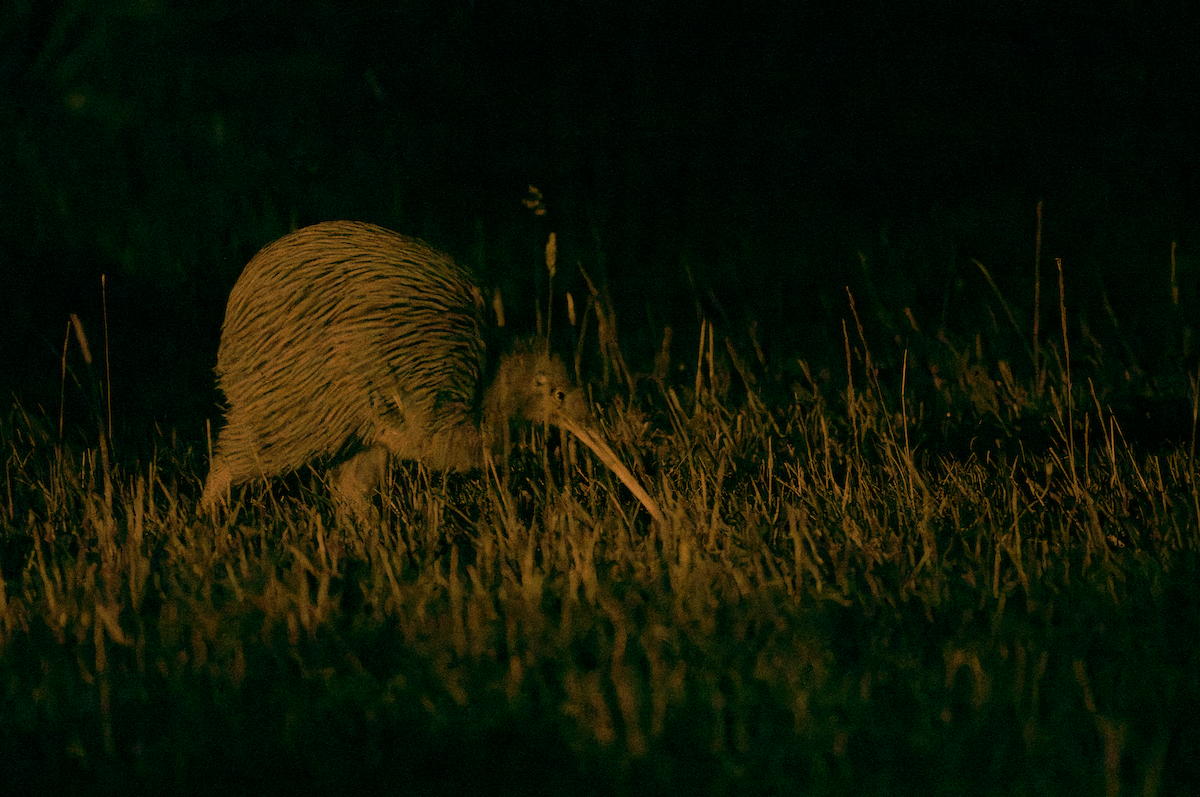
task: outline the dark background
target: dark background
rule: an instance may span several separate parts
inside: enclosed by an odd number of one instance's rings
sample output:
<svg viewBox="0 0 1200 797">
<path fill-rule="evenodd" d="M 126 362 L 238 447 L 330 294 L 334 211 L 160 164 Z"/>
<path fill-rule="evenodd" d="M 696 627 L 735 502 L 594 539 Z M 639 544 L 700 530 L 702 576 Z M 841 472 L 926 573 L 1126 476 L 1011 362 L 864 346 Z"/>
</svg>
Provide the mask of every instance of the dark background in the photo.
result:
<svg viewBox="0 0 1200 797">
<path fill-rule="evenodd" d="M 159 424 L 198 440 L 218 401 L 211 374 L 225 298 L 244 263 L 264 244 L 297 226 L 339 217 L 372 221 L 426 239 L 475 267 L 486 284 L 502 287 L 515 324 L 532 327 L 533 296 L 543 293 L 542 247 L 550 230 L 560 237 L 560 288 L 582 290 L 572 264 L 581 263 L 606 291 L 621 322 L 621 342 L 636 370 L 648 371 L 665 324 L 676 328 L 677 357 L 692 359 L 701 316 L 743 343 L 751 322 L 777 372 L 786 378 L 798 358 L 838 368 L 850 287 L 871 334 L 902 352 L 909 308 L 926 336 L 944 330 L 965 340 L 994 326 L 1000 305 L 973 260 L 984 262 L 1023 328 L 1031 328 L 1037 202 L 1044 201 L 1042 328 L 1057 327 L 1056 258 L 1062 258 L 1072 324 L 1134 368 L 1182 371 L 1196 366 L 1177 332 L 1191 327 L 1196 274 L 1200 47 L 1192 7 L 1183 2 L 822 2 L 686 3 L 571 0 L 370 2 L 94 0 L 55 3 L 17 0 L 0 15 L 0 313 L 4 319 L 0 387 L 32 408 L 56 409 L 68 313 L 79 313 L 96 350 L 103 341 L 101 278 L 104 274 L 116 432 Z M 531 184 L 543 191 L 549 213 L 538 218 L 521 204 Z M 1171 303 L 1169 278 L 1172 241 L 1184 299 Z"/>
</svg>

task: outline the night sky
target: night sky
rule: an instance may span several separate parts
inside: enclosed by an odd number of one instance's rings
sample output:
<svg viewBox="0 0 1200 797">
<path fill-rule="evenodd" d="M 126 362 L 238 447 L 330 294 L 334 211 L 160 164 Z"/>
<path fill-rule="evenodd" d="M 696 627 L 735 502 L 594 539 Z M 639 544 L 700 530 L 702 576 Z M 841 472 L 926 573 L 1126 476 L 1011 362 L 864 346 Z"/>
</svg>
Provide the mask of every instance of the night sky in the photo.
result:
<svg viewBox="0 0 1200 797">
<path fill-rule="evenodd" d="M 0 156 L 5 177 L 0 198 L 0 303 L 9 336 L 0 387 L 38 401 L 55 395 L 67 313 L 76 312 L 97 336 L 102 322 L 100 275 L 105 274 L 112 353 L 130 414 L 196 427 L 215 402 L 211 372 L 224 300 L 241 267 L 259 247 L 296 226 L 339 217 L 377 222 L 444 247 L 513 294 L 534 290 L 540 247 L 554 230 L 565 262 L 580 262 L 608 288 L 634 358 L 652 355 L 663 324 L 694 331 L 702 314 L 736 334 L 752 321 L 770 332 L 773 357 L 818 356 L 846 314 L 845 287 L 880 296 L 879 326 L 908 306 L 927 324 L 968 333 L 988 292 L 972 262 L 985 262 L 1013 303 L 1026 307 L 1031 290 L 1037 202 L 1044 201 L 1044 257 L 1062 257 L 1080 313 L 1107 301 L 1153 347 L 1153 326 L 1138 309 L 1160 300 L 1172 241 L 1185 289 L 1196 269 L 1200 102 L 1196 13 L 1185 2 L 1072 3 L 689 3 L 546 0 L 539 2 L 80 2 L 6 4 L 0 18 Z M 542 190 L 549 213 L 535 218 L 521 203 L 530 184 Z"/>
</svg>

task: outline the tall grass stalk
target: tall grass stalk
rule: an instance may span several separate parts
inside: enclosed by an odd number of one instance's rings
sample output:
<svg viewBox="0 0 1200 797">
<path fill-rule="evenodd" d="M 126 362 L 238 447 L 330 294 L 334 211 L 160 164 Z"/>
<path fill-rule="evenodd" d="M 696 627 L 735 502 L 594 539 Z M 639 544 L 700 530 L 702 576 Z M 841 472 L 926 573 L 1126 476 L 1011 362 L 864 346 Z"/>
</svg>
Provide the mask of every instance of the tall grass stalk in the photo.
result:
<svg viewBox="0 0 1200 797">
<path fill-rule="evenodd" d="M 720 349 L 712 326 L 703 328 L 694 379 L 631 381 L 631 392 L 597 408 L 598 423 L 622 458 L 658 491 L 666 521 L 650 525 L 602 467 L 544 434 L 531 435 L 502 472 L 450 477 L 407 464 L 393 470 L 379 523 L 340 523 L 320 487 L 303 477 L 245 489 L 230 515 L 216 521 L 195 516 L 195 454 L 164 439 L 149 462 L 105 462 L 99 450 L 56 439 L 51 424 L 15 406 L 1 427 L 8 507 L 0 516 L 0 678 L 5 687 L 0 746 L 14 783 L 178 785 L 217 770 L 264 788 L 362 786 L 382 777 L 423 790 L 459 790 L 502 778 L 510 791 L 540 781 L 550 793 L 591 787 L 651 793 L 798 788 L 813 794 L 922 792 L 1007 782 L 1015 792 L 1173 791 L 1194 772 L 1183 753 L 1198 741 L 1186 707 L 1200 703 L 1194 683 L 1200 504 L 1191 451 L 1180 445 L 1150 451 L 1131 443 L 1098 381 L 1076 398 L 1060 269 L 1063 346 L 1044 402 L 1033 375 L 968 361 L 984 347 L 926 352 L 927 362 L 950 363 L 918 381 L 912 356 L 871 351 L 865 322 L 850 305 L 856 336 L 843 326 L 847 381 L 839 390 L 808 374 L 781 402 L 764 398 L 731 343 Z M 725 398 L 724 356 L 748 396 L 736 406 Z"/>
</svg>

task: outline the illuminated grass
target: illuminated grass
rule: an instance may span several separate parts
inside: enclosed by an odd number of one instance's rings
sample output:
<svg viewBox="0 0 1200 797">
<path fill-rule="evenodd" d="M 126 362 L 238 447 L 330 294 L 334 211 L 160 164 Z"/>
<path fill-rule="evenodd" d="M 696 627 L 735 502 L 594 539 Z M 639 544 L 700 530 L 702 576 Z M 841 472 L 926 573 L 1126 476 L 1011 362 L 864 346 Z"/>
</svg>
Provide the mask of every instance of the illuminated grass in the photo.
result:
<svg viewBox="0 0 1200 797">
<path fill-rule="evenodd" d="M 903 369 L 892 385 L 848 339 L 848 378 L 836 393 L 809 379 L 790 386 L 793 399 L 767 406 L 754 388 L 740 408 L 721 401 L 708 348 L 694 385 L 643 384 L 633 402 L 613 400 L 600 415 L 614 448 L 650 487 L 668 519 L 658 526 L 586 452 L 538 443 L 514 458 L 507 482 L 398 468 L 379 526 L 343 527 L 308 480 L 248 489 L 234 514 L 215 526 L 193 514 L 200 477 L 191 454 L 165 443 L 154 461 L 112 469 L 109 496 L 98 452 L 61 445 L 43 422 L 15 407 L 4 427 L 5 503 L 0 541 L 0 680 L 4 694 L 0 748 L 14 783 L 95 789 L 197 790 L 369 787 L 455 792 L 480 787 L 503 793 L 739 793 L 800 788 L 809 794 L 1176 793 L 1196 776 L 1200 621 L 1199 502 L 1191 454 L 1177 445 L 1144 450 L 1125 442 L 1117 418 L 1094 394 L 1044 371 L 1022 381 L 1007 365 L 987 367 L 969 357 L 917 391 Z"/>
</svg>

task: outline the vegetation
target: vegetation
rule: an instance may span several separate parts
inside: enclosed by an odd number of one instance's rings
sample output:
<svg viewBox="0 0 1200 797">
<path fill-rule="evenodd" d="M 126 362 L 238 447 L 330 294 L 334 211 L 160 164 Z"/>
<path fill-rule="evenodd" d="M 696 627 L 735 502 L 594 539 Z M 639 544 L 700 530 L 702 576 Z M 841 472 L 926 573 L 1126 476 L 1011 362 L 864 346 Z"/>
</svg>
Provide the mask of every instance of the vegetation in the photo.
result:
<svg viewBox="0 0 1200 797">
<path fill-rule="evenodd" d="M 111 791 L 254 791 L 373 787 L 451 793 L 482 787 L 496 793 L 1080 794 L 1180 794 L 1200 776 L 1194 713 L 1200 699 L 1200 498 L 1194 465 L 1196 379 L 1138 380 L 1081 335 L 1072 342 L 1059 280 L 1060 329 L 1013 345 L 1017 325 L 995 322 L 996 345 L 921 334 L 917 319 L 899 350 L 874 350 L 851 298 L 843 377 L 801 361 L 768 363 L 750 333 L 747 356 L 704 327 L 698 356 L 663 350 L 654 375 L 627 378 L 621 391 L 598 389 L 597 417 L 617 452 L 646 483 L 668 518 L 655 525 L 607 472 L 568 440 L 534 433 L 504 467 L 468 477 L 398 466 L 377 527 L 340 526 L 313 476 L 249 488 L 229 516 L 215 521 L 194 514 L 204 457 L 164 435 L 150 458 L 132 464 L 110 458 L 103 416 L 90 446 L 16 404 L 2 427 L 5 489 L 0 521 L 0 747 L 8 785 Z M 1124 428 L 1146 413 L 1147 398 L 1190 414 L 1183 436 L 1131 440 Z M 610 374 L 628 373 L 611 339 L 603 345 Z M 1028 357 L 985 360 L 1005 346 Z"/>
<path fill-rule="evenodd" d="M 534 3 L 24 2 L 0 10 L 1 190 L 0 394 L 20 397 L 0 417 L 0 793 L 332 791 L 521 794 L 1190 794 L 1200 780 L 1200 497 L 1194 460 L 1200 388 L 1195 333 L 1200 264 L 1193 254 L 1196 101 L 1186 65 L 1193 31 L 1174 9 L 1109 16 L 1088 3 L 1054 16 L 1000 2 L 950 14 L 894 14 L 885 3 L 827 20 L 823 4 L 767 4 L 712 26 L 712 13 L 680 13 L 677 4 Z M 241 267 L 261 245 L 300 225 L 339 218 L 381 222 L 452 252 L 508 297 L 509 330 L 551 329 L 550 318 L 511 296 L 583 296 L 578 330 L 554 316 L 553 340 L 584 377 L 609 441 L 665 511 L 658 525 L 591 455 L 555 434 L 533 433 L 505 466 L 466 477 L 397 466 L 376 526 L 341 525 L 313 473 L 246 488 L 228 517 L 202 518 L 195 509 L 208 458 L 197 432 L 217 401 L 212 378 L 221 309 Z M 559 232 L 559 274 L 525 268 L 552 230 Z M 81 330 L 104 327 L 104 354 L 93 361 Z M 79 317 L 60 352 L 67 314 Z"/>
</svg>

